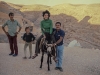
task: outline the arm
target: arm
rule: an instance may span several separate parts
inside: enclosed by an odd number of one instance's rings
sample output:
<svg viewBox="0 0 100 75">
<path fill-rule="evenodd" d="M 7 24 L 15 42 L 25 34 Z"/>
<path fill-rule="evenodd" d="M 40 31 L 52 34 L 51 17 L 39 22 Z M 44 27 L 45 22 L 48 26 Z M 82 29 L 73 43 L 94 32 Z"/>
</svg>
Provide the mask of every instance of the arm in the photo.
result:
<svg viewBox="0 0 100 75">
<path fill-rule="evenodd" d="M 53 45 L 57 45 L 58 44 L 64 39 L 65 33 L 63 30 L 60 34 L 60 39 Z"/>
<path fill-rule="evenodd" d="M 50 32 L 50 34 L 52 34 L 53 28 L 53 24 L 51 20 Z"/>
<path fill-rule="evenodd" d="M 2 27 L 3 31 L 6 33 L 5 27 Z"/>
<path fill-rule="evenodd" d="M 17 33 L 18 34 L 21 30 L 22 28 L 20 24 L 17 22 L 18 27 L 19 25 L 19 29 Z"/>
<path fill-rule="evenodd" d="M 41 30 L 42 34 L 44 34 L 43 31 L 43 26 L 41 21 Z"/>
<path fill-rule="evenodd" d="M 20 32 L 22 28 L 20 26 L 18 32 L 15 33 L 15 35 L 19 34 L 19 32 Z"/>
<path fill-rule="evenodd" d="M 26 37 L 24 33 L 23 38 L 24 42 L 25 41 L 25 37 Z"/>
<path fill-rule="evenodd" d="M 59 37 L 61 38 L 54 44 L 56 45 L 60 43 L 63 39 L 63 37 Z"/>
<path fill-rule="evenodd" d="M 19 32 L 20 32 L 22 28 L 20 27 L 18 31 Z"/>
<path fill-rule="evenodd" d="M 32 33 L 32 41 L 36 40 L 35 39 L 34 35 Z"/>
<path fill-rule="evenodd" d="M 7 21 L 6 24 L 5 22 L 3 26 L 2 24 L 2 28 L 6 35 L 8 35 L 8 32 L 6 32 L 5 27 L 7 25 Z"/>
</svg>

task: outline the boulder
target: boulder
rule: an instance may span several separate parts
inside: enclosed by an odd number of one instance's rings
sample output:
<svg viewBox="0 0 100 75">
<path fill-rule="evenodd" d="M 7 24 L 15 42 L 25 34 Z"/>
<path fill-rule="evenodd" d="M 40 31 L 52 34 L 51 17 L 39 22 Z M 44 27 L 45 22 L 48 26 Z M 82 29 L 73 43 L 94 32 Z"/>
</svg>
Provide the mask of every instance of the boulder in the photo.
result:
<svg viewBox="0 0 100 75">
<path fill-rule="evenodd" d="M 68 46 L 69 47 L 81 47 L 80 43 L 76 40 L 74 40 L 70 42 Z"/>
</svg>

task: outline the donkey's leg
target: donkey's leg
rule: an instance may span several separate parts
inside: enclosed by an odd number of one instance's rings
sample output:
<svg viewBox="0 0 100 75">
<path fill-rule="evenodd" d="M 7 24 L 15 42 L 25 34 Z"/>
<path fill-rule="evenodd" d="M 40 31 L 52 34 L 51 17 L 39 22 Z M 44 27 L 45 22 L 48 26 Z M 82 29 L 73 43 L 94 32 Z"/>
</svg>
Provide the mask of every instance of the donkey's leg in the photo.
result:
<svg viewBox="0 0 100 75">
<path fill-rule="evenodd" d="M 42 68 L 43 60 L 44 56 L 44 52 L 42 52 L 41 63 L 40 68 Z"/>
<path fill-rule="evenodd" d="M 50 71 L 50 67 L 49 62 L 50 58 L 50 54 L 48 52 L 48 57 L 47 61 L 48 65 L 48 71 Z"/>
<path fill-rule="evenodd" d="M 52 64 L 52 60 L 51 59 L 52 55 L 50 53 L 50 64 Z"/>
</svg>

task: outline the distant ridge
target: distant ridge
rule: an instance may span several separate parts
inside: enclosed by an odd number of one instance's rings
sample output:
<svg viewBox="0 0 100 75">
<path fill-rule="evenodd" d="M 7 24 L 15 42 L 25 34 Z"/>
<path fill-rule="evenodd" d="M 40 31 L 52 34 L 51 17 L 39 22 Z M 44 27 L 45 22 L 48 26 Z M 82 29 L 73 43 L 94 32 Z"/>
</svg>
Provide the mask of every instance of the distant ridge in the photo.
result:
<svg viewBox="0 0 100 75">
<path fill-rule="evenodd" d="M 31 26 L 33 29 L 32 33 L 36 35 L 36 39 L 37 38 L 41 35 L 40 23 L 42 19 L 43 21 L 42 13 L 43 11 L 48 10 L 50 11 L 51 15 L 50 19 L 52 19 L 53 23 L 54 26 L 57 21 L 58 21 L 62 23 L 62 28 L 65 32 L 66 33 L 65 40 L 64 40 L 66 47 L 71 41 L 76 40 L 80 43 L 83 48 L 93 48 L 100 49 L 100 18 L 100 5 L 99 3 L 95 4 L 72 4 L 66 3 L 53 6 L 48 6 L 39 4 L 29 5 L 20 5 L 9 3 L 3 2 L 5 1 L 0 1 L 0 25 L 3 25 L 5 22 L 5 21 L 9 19 L 8 14 L 10 12 L 14 12 L 15 16 L 15 18 L 22 26 L 22 30 L 20 35 L 18 35 L 18 41 L 22 43 L 23 42 L 21 38 L 20 38 L 23 34 L 26 26 Z M 3 33 L 1 26 L 0 27 L 0 36 L 4 35 L 4 31 Z M 1 42 L 5 42 L 5 40 L 3 40 L 8 38 L 3 38 L 1 37 Z"/>
</svg>

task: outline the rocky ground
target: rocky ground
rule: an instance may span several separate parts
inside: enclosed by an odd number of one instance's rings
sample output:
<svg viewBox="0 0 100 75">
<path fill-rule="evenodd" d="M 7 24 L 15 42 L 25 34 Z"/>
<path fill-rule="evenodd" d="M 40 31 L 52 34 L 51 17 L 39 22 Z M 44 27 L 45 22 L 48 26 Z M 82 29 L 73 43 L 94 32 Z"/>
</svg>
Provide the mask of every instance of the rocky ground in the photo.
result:
<svg viewBox="0 0 100 75">
<path fill-rule="evenodd" d="M 34 60 L 32 59 L 26 59 L 26 60 L 22 58 L 24 56 L 23 45 L 24 44 L 18 44 L 19 50 L 19 55 L 17 57 L 13 57 L 8 55 L 10 53 L 9 46 L 7 43 L 1 43 L 0 46 L 0 75 L 100 75 L 100 58 L 99 60 L 100 54 L 100 50 L 91 49 L 87 49 L 75 47 L 71 48 L 65 47 L 64 52 L 63 62 L 63 66 L 64 72 L 62 72 L 54 70 L 55 66 L 55 65 L 54 61 L 53 64 L 50 65 L 51 69 L 52 70 L 48 72 L 47 69 L 46 56 L 45 54 L 44 59 L 43 68 L 41 69 L 39 68 L 40 64 L 40 60 L 41 54 L 36 58 Z M 29 57 L 29 53 L 27 49 L 27 57 Z M 34 53 L 34 49 L 35 45 L 33 45 L 33 55 Z"/>
</svg>

